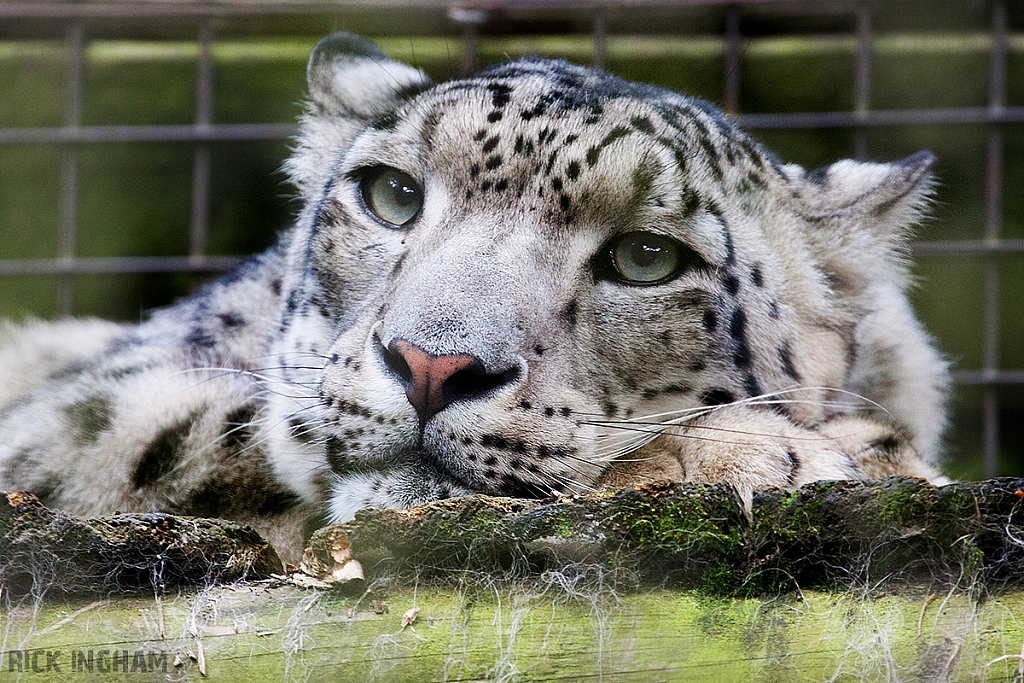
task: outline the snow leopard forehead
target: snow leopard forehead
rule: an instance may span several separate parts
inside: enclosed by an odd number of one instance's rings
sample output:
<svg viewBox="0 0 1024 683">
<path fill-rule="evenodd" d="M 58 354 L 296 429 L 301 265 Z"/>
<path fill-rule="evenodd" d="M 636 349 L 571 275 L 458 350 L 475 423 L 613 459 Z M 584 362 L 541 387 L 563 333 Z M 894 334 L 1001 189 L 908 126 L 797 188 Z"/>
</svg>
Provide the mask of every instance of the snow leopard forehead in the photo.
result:
<svg viewBox="0 0 1024 683">
<path fill-rule="evenodd" d="M 406 164 L 404 170 L 446 181 L 462 193 L 461 202 L 494 210 L 509 206 L 543 212 L 556 222 L 571 223 L 587 218 L 616 220 L 644 205 L 671 206 L 692 210 L 699 193 L 710 199 L 736 193 L 747 196 L 782 180 L 781 166 L 709 104 L 656 87 L 628 82 L 605 73 L 559 61 L 530 58 L 490 68 L 476 77 L 445 83 L 420 92 L 406 91 L 397 103 L 373 118 L 345 152 L 340 171 L 357 166 Z"/>
</svg>

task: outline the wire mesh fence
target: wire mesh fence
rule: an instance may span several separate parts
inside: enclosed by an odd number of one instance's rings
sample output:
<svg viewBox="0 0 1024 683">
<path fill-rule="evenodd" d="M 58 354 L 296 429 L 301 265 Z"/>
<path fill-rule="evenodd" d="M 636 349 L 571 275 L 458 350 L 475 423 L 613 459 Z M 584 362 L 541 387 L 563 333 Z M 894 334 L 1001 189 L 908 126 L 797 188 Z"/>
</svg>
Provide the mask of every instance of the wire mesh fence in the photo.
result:
<svg viewBox="0 0 1024 683">
<path fill-rule="evenodd" d="M 36 87 L 0 88 L 0 153 L 0 204 L 5 176 L 24 172 L 26 158 L 44 153 L 59 171 L 52 211 L 34 214 L 8 192 L 9 211 L 0 206 L 0 289 L 20 292 L 42 287 L 44 295 L 0 297 L 0 315 L 71 315 L 104 311 L 81 294 L 83 287 L 101 299 L 105 290 L 86 278 L 164 274 L 187 279 L 230 270 L 242 260 L 247 239 L 213 239 L 226 193 L 216 180 L 247 161 L 234 145 L 272 144 L 281 157 L 296 129 L 289 116 L 246 118 L 246 105 L 227 117 L 218 108 L 230 85 L 217 75 L 237 56 L 289 62 L 296 89 L 280 95 L 289 106 L 300 96 L 302 58 L 319 35 L 341 27 L 379 38 L 440 77 L 467 72 L 483 62 L 527 52 L 549 53 L 621 72 L 629 78 L 654 81 L 672 60 L 684 65 L 661 80 L 689 80 L 770 147 L 790 147 L 801 162 L 820 162 L 823 151 L 846 146 L 842 154 L 864 159 L 887 156 L 904 145 L 933 139 L 969 160 L 940 190 L 940 205 L 957 203 L 956 174 L 972 173 L 980 191 L 974 210 L 942 216 L 912 248 L 924 265 L 917 298 L 926 321 L 954 357 L 958 396 L 953 444 L 977 463 L 963 465 L 955 474 L 1024 473 L 1024 352 L 1018 285 L 1023 284 L 1024 208 L 1018 209 L 1017 180 L 1024 181 L 1024 51 L 1024 12 L 1005 0 L 980 3 L 892 1 L 874 2 L 663 0 L 641 3 L 517 3 L 495 0 L 462 6 L 434 0 L 389 4 L 273 2 L 145 2 L 7 2 L 0 4 L 0 55 L 10 78 L 48 63 L 50 88 L 40 87 L 37 96 L 60 100 L 39 114 L 25 113 L 24 93 Z M 83 237 L 84 213 L 83 192 L 98 158 L 122 149 L 162 149 L 173 146 L 173 181 L 177 237 L 151 253 L 103 253 L 102 241 Z M 176 121 L 114 120 L 93 102 L 105 81 L 90 75 L 96 64 L 130 60 L 143 53 L 152 63 L 186 65 L 171 80 L 188 82 L 191 116 Z M 241 228 L 268 237 L 291 210 L 278 188 L 270 215 L 256 216 Z M 908 84 L 902 97 L 898 82 L 930 59 L 941 65 L 931 88 Z M 24 246 L 47 220 L 57 229 L 44 250 Z M 958 309 L 947 302 L 962 294 L 958 272 L 981 290 Z M 144 302 L 162 304 L 187 287 L 179 279 Z M 777 95 L 813 89 L 844 93 L 828 100 Z M 824 55 L 836 65 L 810 74 L 800 70 Z M 128 191 L 114 198 L 119 202 L 136 202 Z M 944 67 L 949 71 L 950 92 L 943 92 Z M 765 69 L 773 58 L 790 66 Z M 145 219 L 130 227 L 145 232 Z"/>
</svg>

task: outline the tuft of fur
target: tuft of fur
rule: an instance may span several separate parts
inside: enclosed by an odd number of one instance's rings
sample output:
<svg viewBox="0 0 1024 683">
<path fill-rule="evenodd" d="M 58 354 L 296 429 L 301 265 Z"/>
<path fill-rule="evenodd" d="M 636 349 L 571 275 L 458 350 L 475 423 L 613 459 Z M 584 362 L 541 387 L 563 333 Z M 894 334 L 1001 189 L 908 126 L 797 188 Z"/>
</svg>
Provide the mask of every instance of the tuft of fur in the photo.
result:
<svg viewBox="0 0 1024 683">
<path fill-rule="evenodd" d="M 302 199 L 302 211 L 277 246 L 232 274 L 134 327 L 87 321 L 0 327 L 0 488 L 34 490 L 46 503 L 84 514 L 153 510 L 228 517 L 256 525 L 290 558 L 300 550 L 304 525 L 348 518 L 363 506 L 402 506 L 473 492 L 536 497 L 660 479 L 733 482 L 747 498 L 755 487 L 900 474 L 942 480 L 936 469 L 949 373 L 907 302 L 906 236 L 928 203 L 933 159 L 926 151 L 889 164 L 841 161 L 812 173 L 779 162 L 707 103 L 556 60 L 526 59 L 491 68 L 474 77 L 433 85 L 421 71 L 391 60 L 365 39 L 334 33 L 315 47 L 308 67 L 309 102 L 287 170 Z M 381 169 L 396 169 L 417 186 L 423 206 L 400 227 L 375 216 L 367 187 Z M 625 278 L 614 259 L 624 236 L 673 245 L 679 263 L 668 276 L 648 283 Z"/>
</svg>

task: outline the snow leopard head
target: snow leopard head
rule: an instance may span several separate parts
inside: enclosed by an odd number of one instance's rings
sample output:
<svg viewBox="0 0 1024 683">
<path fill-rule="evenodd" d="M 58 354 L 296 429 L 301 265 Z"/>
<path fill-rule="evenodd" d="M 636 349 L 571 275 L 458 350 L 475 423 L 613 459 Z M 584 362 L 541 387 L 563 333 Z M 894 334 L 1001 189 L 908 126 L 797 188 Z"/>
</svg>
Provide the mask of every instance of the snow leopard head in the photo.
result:
<svg viewBox="0 0 1024 683">
<path fill-rule="evenodd" d="M 840 162 L 812 174 L 781 164 L 708 103 L 556 60 L 526 59 L 490 68 L 474 77 L 433 85 L 423 72 L 388 59 L 372 42 L 338 33 L 319 42 L 308 65 L 309 104 L 288 170 L 305 206 L 288 243 L 282 321 L 267 382 L 271 406 L 266 425 L 274 467 L 297 491 L 326 500 L 335 519 L 367 505 L 401 505 L 473 491 L 528 496 L 587 489 L 612 460 L 651 437 L 647 417 L 801 390 L 800 399 L 773 406 L 799 424 L 815 425 L 837 408 L 835 389 L 857 389 L 858 328 L 884 287 L 901 293 L 906 275 L 899 258 L 906 226 L 916 217 L 927 191 L 932 156 L 924 152 L 891 164 Z M 897 415 L 914 432 L 914 417 Z"/>
</svg>

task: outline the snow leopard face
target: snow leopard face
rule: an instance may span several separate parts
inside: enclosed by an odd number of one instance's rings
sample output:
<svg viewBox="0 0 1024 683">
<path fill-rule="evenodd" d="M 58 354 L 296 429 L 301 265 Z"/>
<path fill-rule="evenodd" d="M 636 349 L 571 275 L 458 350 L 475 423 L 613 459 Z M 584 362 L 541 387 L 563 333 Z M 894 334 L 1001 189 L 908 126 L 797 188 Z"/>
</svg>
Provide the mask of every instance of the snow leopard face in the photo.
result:
<svg viewBox="0 0 1024 683">
<path fill-rule="evenodd" d="M 342 33 L 321 40 L 309 63 L 311 101 L 289 169 L 306 205 L 285 252 L 281 323 L 269 347 L 274 368 L 262 375 L 267 402 L 263 436 L 275 474 L 306 499 L 327 501 L 332 518 L 345 518 L 364 505 L 400 505 L 469 492 L 530 496 L 585 490 L 598 482 L 613 459 L 652 440 L 661 416 L 727 404 L 760 404 L 777 418 L 811 429 L 850 407 L 853 394 L 884 403 L 919 453 L 934 453 L 941 412 L 941 365 L 905 303 L 905 271 L 898 258 L 904 233 L 926 191 L 931 155 L 923 153 L 889 165 L 841 162 L 809 176 L 797 167 L 781 165 L 707 103 L 561 62 L 529 59 L 494 67 L 473 78 L 433 86 L 422 72 L 389 60 L 372 44 Z M 909 393 L 924 385 L 938 397 L 922 409 Z M 918 377 L 906 358 L 917 352 L 934 366 Z M 862 475 L 848 457 L 833 476 Z M 788 465 L 796 471 L 803 465 L 793 450 Z"/>
</svg>

